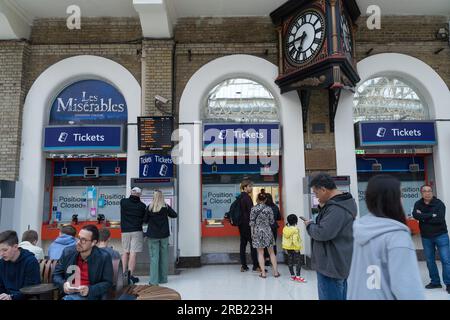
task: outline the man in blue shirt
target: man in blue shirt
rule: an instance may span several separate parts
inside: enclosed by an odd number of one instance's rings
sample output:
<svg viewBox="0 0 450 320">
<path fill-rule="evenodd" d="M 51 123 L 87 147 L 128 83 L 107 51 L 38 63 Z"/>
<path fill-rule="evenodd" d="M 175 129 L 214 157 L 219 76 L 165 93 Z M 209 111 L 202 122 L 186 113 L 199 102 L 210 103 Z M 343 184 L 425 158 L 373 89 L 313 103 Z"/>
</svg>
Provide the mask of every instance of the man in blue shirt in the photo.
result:
<svg viewBox="0 0 450 320">
<path fill-rule="evenodd" d="M 40 271 L 39 264 L 33 253 L 27 250 L 18 247 L 18 237 L 15 231 L 8 230 L 0 233 L 0 300 L 21 300 L 26 298 L 20 291 L 21 288 L 36 284 L 40 284 Z"/>
</svg>

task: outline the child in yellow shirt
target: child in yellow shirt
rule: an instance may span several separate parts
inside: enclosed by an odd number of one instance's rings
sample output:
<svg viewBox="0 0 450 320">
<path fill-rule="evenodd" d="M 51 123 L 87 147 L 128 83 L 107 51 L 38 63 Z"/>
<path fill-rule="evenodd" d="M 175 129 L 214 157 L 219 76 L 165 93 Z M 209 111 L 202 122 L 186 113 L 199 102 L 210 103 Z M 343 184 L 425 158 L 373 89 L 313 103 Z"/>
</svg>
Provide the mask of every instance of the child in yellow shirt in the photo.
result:
<svg viewBox="0 0 450 320">
<path fill-rule="evenodd" d="M 288 257 L 288 265 L 291 276 L 291 280 L 296 282 L 305 283 L 306 281 L 304 278 L 300 277 L 301 267 L 301 259 L 300 250 L 302 250 L 302 243 L 299 230 L 297 226 L 298 220 L 297 216 L 291 213 L 287 218 L 287 225 L 283 228 L 282 247 Z M 296 271 L 294 274 L 294 266 L 296 266 Z"/>
</svg>

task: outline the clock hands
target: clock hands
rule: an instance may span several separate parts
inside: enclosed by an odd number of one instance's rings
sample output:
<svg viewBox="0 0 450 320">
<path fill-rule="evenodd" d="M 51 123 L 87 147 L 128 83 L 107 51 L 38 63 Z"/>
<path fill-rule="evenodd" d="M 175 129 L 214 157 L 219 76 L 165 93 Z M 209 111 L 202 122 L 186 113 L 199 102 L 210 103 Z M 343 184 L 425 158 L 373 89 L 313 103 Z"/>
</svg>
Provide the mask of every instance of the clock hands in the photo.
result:
<svg viewBox="0 0 450 320">
<path fill-rule="evenodd" d="M 298 42 L 296 41 L 301 40 L 300 46 L 300 50 L 304 39 L 306 36 L 307 35 L 305 31 L 303 31 L 302 35 L 301 35 L 293 40 L 294 41 L 289 42 L 289 44 L 294 44 L 295 46 L 295 42 Z"/>
<path fill-rule="evenodd" d="M 302 49 L 303 42 L 307 35 L 305 31 L 303 31 L 303 33 L 301 37 L 300 36 L 301 40 L 299 48 L 301 51 Z"/>
</svg>

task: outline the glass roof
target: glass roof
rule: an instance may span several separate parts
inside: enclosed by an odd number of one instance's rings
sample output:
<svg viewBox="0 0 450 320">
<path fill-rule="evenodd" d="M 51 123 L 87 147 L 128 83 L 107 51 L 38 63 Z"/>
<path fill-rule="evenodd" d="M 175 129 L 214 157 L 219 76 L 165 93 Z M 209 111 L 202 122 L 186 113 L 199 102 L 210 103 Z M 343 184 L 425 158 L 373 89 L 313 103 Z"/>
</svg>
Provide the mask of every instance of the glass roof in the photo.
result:
<svg viewBox="0 0 450 320">
<path fill-rule="evenodd" d="M 204 110 L 203 119 L 207 121 L 218 122 L 279 122 L 277 103 L 270 91 L 260 84 L 252 80 L 243 78 L 232 78 L 224 81 L 214 87 L 210 92 L 207 98 L 206 106 Z"/>
<path fill-rule="evenodd" d="M 353 116 L 354 122 L 373 120 L 428 120 L 430 117 L 428 108 L 424 101 L 420 96 L 417 90 L 400 79 L 393 77 L 376 77 L 368 80 L 359 86 L 354 96 L 354 101 Z"/>
</svg>

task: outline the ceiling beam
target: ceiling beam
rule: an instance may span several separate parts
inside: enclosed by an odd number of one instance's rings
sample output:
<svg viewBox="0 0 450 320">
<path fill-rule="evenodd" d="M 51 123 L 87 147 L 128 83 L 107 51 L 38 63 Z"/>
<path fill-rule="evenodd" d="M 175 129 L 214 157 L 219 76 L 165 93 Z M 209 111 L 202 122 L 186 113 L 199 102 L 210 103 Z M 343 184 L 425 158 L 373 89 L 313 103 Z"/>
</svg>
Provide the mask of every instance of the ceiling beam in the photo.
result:
<svg viewBox="0 0 450 320">
<path fill-rule="evenodd" d="M 143 34 L 144 37 L 149 38 L 171 38 L 173 35 L 173 25 L 176 18 L 175 17 L 174 10 L 172 10 L 171 3 L 168 3 L 168 0 L 133 0 L 133 6 L 139 15 Z"/>
</svg>

